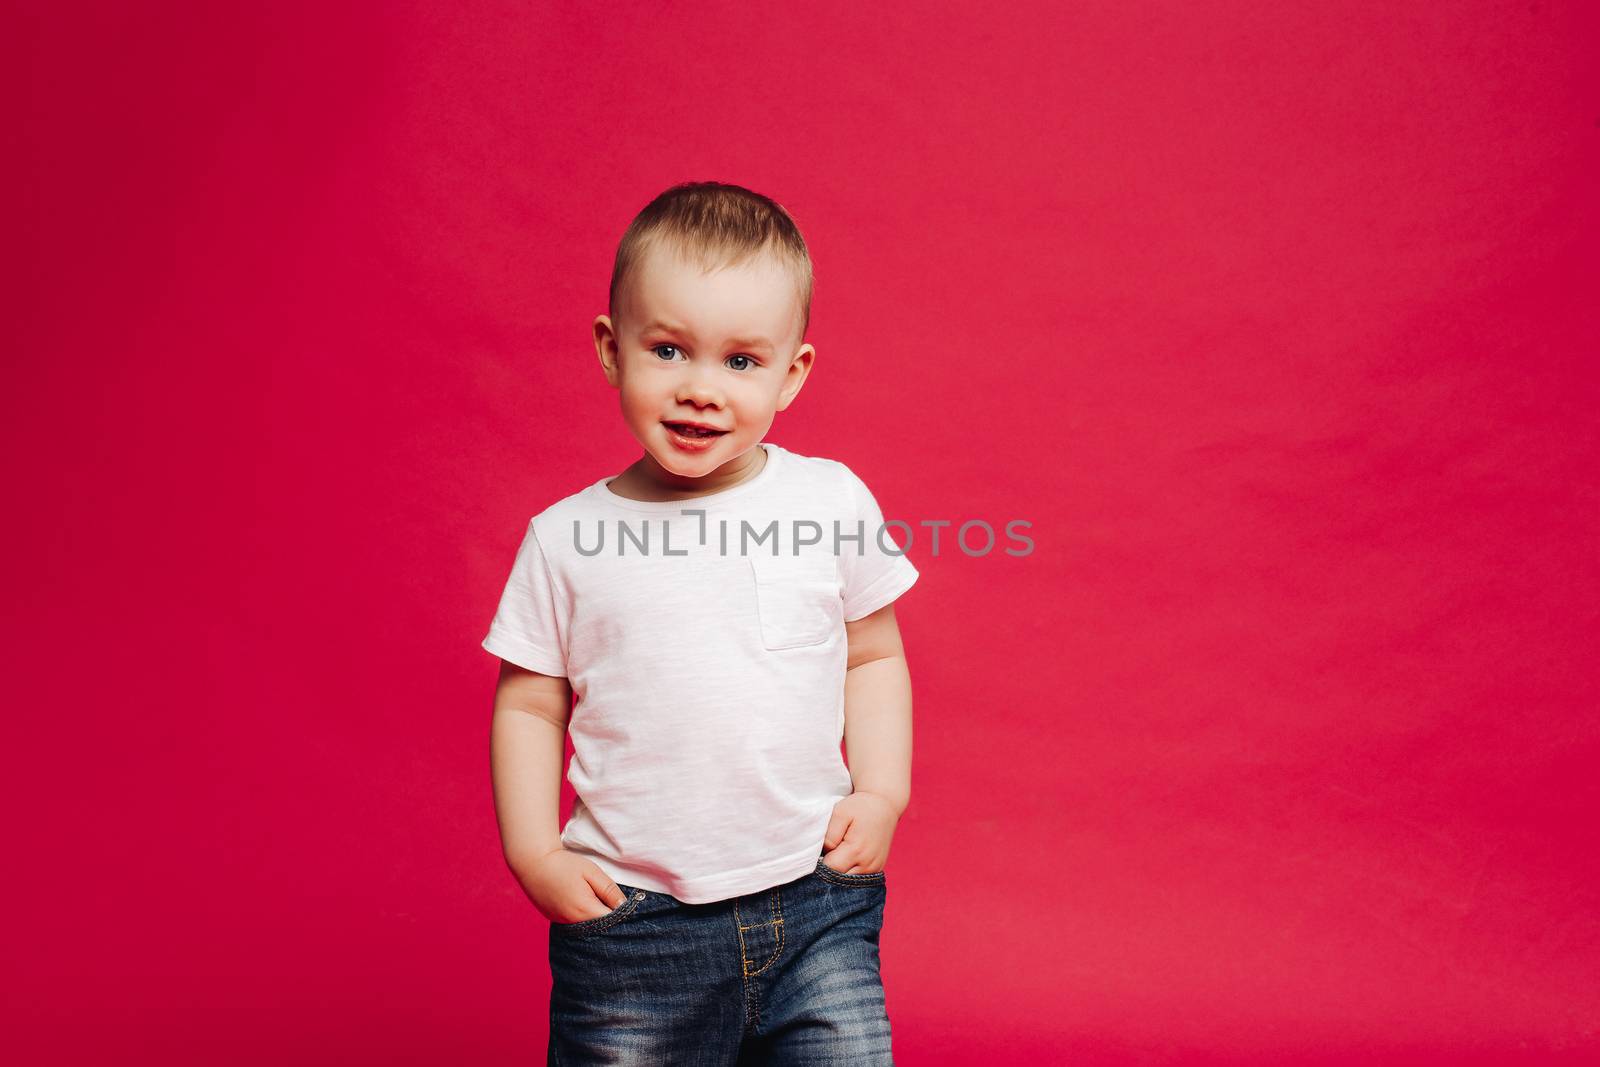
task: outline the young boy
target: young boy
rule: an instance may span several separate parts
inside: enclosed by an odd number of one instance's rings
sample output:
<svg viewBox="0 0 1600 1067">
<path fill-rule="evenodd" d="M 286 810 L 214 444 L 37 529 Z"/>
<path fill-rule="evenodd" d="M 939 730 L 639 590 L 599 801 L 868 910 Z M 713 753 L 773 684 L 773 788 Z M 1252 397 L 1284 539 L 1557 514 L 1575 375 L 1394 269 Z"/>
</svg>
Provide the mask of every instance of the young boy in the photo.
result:
<svg viewBox="0 0 1600 1067">
<path fill-rule="evenodd" d="M 909 800 L 912 691 L 892 603 L 919 575 L 898 549 L 868 488 L 840 461 L 799 455 L 762 439 L 799 392 L 814 362 L 807 332 L 812 283 L 809 253 L 789 214 L 768 198 L 737 186 L 709 182 L 678 185 L 650 202 L 625 232 L 614 263 L 609 312 L 593 322 L 597 354 L 643 456 L 626 470 L 558 501 L 531 519 L 483 647 L 502 659 L 491 734 L 495 802 L 506 860 L 531 900 L 550 920 L 550 1064 L 891 1064 L 890 1037 L 878 956 L 890 838 Z M 564 828 L 556 832 L 565 736 L 571 731 L 576 805 Z"/>
</svg>

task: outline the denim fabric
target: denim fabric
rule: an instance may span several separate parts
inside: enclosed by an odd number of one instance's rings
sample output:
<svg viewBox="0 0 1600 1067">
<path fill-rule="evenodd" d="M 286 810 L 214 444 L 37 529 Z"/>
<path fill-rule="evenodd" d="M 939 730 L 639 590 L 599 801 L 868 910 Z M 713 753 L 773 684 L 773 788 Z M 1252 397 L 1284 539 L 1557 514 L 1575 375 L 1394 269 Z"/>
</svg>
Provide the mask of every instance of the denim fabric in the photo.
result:
<svg viewBox="0 0 1600 1067">
<path fill-rule="evenodd" d="M 548 1064 L 566 1067 L 601 1064 L 659 1067 L 744 1067 L 748 1065 L 892 1065 L 890 1031 L 879 967 L 879 941 L 886 898 L 885 873 L 841 874 L 819 860 L 814 872 L 780 886 L 712 903 L 688 904 L 666 894 L 620 884 L 627 899 L 606 916 L 569 924 L 551 923 L 549 945 L 552 984 Z"/>
</svg>

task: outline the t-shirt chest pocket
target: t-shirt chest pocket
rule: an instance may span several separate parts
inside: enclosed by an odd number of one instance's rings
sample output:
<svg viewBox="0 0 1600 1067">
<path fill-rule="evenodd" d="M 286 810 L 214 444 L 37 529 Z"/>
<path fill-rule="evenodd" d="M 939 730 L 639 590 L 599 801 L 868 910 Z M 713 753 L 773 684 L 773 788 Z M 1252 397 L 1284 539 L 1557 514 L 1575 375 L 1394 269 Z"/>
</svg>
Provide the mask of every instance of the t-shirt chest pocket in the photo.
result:
<svg viewBox="0 0 1600 1067">
<path fill-rule="evenodd" d="M 822 644 L 842 627 L 842 604 L 835 557 L 828 555 L 774 556 L 757 553 L 748 557 L 754 585 L 762 646 L 773 651 Z"/>
</svg>

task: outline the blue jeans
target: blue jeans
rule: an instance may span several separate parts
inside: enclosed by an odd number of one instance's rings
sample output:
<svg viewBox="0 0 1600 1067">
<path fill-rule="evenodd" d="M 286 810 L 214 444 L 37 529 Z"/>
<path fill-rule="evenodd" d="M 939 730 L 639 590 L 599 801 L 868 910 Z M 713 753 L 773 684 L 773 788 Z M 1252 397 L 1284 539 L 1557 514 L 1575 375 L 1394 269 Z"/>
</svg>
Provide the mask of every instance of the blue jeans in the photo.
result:
<svg viewBox="0 0 1600 1067">
<path fill-rule="evenodd" d="M 890 1030 L 879 966 L 879 941 L 886 898 L 885 872 L 843 875 L 819 860 L 814 872 L 780 886 L 711 903 L 687 904 L 667 894 L 619 885 L 627 899 L 605 916 L 569 924 L 551 923 L 549 941 L 552 983 L 549 1065 L 631 1064 L 655 1067 L 745 1067 L 750 1064 L 892 1066 Z"/>
</svg>

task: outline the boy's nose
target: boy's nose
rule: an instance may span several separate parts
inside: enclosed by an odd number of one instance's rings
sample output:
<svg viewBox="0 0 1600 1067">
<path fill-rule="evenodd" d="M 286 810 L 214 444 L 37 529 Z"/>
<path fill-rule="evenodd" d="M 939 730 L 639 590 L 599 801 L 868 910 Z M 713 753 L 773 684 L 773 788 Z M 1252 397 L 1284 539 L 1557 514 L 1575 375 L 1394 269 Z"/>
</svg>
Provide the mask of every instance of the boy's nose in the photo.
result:
<svg viewBox="0 0 1600 1067">
<path fill-rule="evenodd" d="M 691 403 L 697 406 L 722 406 L 722 397 L 720 391 L 710 383 L 697 378 L 688 382 L 678 391 L 677 398 L 681 403 Z"/>
</svg>

